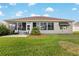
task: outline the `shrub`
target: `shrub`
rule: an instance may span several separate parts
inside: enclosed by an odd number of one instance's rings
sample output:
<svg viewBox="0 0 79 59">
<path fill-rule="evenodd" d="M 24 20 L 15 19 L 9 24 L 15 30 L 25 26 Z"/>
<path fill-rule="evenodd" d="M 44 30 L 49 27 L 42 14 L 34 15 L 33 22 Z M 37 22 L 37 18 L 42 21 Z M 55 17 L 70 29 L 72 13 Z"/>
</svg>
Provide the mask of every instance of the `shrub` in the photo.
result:
<svg viewBox="0 0 79 59">
<path fill-rule="evenodd" d="M 5 35 L 10 34 L 10 30 L 4 25 L 0 25 L 0 35 Z"/>
<path fill-rule="evenodd" d="M 40 35 L 40 32 L 38 27 L 33 27 L 31 34 L 34 35 Z"/>
</svg>

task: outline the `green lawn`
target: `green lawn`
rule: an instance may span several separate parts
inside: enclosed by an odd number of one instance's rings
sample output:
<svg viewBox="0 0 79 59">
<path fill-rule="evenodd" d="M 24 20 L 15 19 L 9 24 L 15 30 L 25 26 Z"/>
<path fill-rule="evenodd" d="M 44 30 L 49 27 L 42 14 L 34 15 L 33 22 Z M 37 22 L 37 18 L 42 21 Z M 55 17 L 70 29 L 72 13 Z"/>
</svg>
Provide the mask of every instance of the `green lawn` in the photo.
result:
<svg viewBox="0 0 79 59">
<path fill-rule="evenodd" d="M 21 37 L 23 38 L 16 37 L 18 38 L 12 37 L 5 37 L 7 38 L 3 37 L 0 37 L 0 55 L 5 56 L 9 56 L 7 55 L 12 56 L 34 56 L 32 55 L 37 56 L 70 56 L 74 55 L 74 56 L 79 54 L 75 54 L 71 52 L 69 52 L 65 49 L 63 48 L 59 45 L 59 41 L 66 41 L 71 42 L 75 44 L 79 45 L 79 34 L 67 34 L 65 35 L 43 35 L 39 36 L 41 35 L 37 36 L 29 36 L 25 38 Z"/>
</svg>

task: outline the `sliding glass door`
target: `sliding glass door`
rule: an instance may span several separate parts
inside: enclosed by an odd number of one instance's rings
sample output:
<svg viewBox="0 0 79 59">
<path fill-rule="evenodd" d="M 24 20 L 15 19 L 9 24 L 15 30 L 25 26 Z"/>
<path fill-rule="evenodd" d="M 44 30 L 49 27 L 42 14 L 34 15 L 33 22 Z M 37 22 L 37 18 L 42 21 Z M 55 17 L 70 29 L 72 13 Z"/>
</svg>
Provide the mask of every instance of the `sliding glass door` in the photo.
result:
<svg viewBox="0 0 79 59">
<path fill-rule="evenodd" d="M 26 22 L 19 22 L 17 26 L 18 26 L 18 30 L 26 30 Z"/>
<path fill-rule="evenodd" d="M 22 25 L 22 30 L 26 30 L 26 22 L 23 22 Z"/>
</svg>

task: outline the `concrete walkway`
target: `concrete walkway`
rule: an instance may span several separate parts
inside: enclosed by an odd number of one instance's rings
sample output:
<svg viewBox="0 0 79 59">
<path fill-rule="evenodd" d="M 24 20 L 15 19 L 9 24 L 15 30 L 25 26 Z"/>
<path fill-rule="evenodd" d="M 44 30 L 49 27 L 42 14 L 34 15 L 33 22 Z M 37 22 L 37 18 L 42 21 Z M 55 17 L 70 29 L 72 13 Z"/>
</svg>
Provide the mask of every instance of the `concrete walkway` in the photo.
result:
<svg viewBox="0 0 79 59">
<path fill-rule="evenodd" d="M 3 37 L 27 37 L 29 35 L 7 35 L 5 36 L 0 36 Z"/>
</svg>

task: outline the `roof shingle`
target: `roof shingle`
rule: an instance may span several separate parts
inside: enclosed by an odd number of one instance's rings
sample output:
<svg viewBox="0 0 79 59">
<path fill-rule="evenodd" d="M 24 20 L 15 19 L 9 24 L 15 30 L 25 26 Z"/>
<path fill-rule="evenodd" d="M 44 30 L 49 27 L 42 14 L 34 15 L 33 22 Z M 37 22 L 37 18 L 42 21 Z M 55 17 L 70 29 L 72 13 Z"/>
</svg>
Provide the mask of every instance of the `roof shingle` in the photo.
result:
<svg viewBox="0 0 79 59">
<path fill-rule="evenodd" d="M 73 21 L 71 20 L 64 19 L 56 18 L 48 17 L 42 16 L 34 16 L 32 17 L 20 18 L 7 20 L 5 21 Z"/>
</svg>

